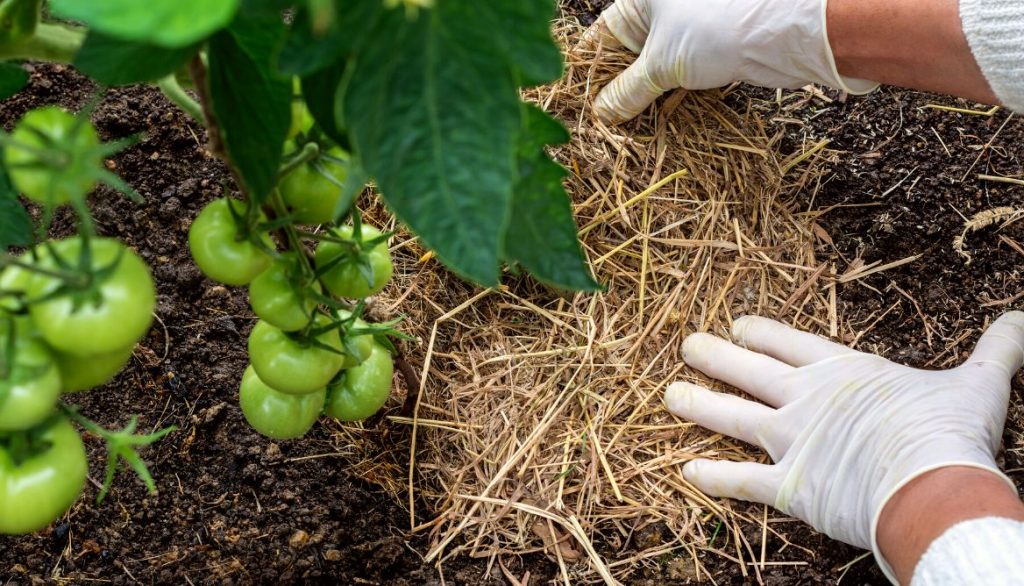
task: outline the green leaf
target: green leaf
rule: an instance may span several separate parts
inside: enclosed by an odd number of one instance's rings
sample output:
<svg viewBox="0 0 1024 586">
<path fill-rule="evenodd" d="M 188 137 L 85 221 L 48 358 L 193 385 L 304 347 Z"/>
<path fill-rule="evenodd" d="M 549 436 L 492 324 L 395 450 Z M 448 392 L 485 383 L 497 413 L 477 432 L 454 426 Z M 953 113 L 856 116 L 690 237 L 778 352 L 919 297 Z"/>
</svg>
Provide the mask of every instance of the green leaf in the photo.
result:
<svg viewBox="0 0 1024 586">
<path fill-rule="evenodd" d="M 285 26 L 280 17 L 258 12 L 248 13 L 244 10 L 228 28 L 211 38 L 209 45 L 209 86 L 213 111 L 220 128 L 228 155 L 241 177 L 247 192 L 257 203 L 262 203 L 274 187 L 282 156 L 282 148 L 291 123 L 292 82 L 290 78 L 277 75 L 271 61 L 284 38 Z"/>
<path fill-rule="evenodd" d="M 487 286 L 497 284 L 501 259 L 505 259 L 506 234 L 512 214 L 513 192 L 519 183 L 519 137 L 522 121 L 518 87 L 555 78 L 561 73 L 561 56 L 549 33 L 549 21 L 554 9 L 553 0 L 519 0 L 515 2 L 481 2 L 477 0 L 437 0 L 432 9 L 420 9 L 412 17 L 401 7 L 389 10 L 378 0 L 350 1 L 339 15 L 339 29 L 354 33 L 337 43 L 348 68 L 341 82 L 339 127 L 345 129 L 365 170 L 374 178 L 391 209 L 456 273 Z M 544 188 L 561 180 L 550 170 L 535 175 L 534 182 Z M 551 191 L 546 189 L 537 197 L 552 197 Z"/>
<path fill-rule="evenodd" d="M 165 48 L 143 42 L 122 40 L 96 31 L 90 31 L 74 60 L 73 65 L 88 76 L 108 86 L 116 86 L 157 80 L 175 72 L 195 54 L 199 47 L 195 45 L 178 48 Z"/>
<path fill-rule="evenodd" d="M 238 9 L 240 0 L 51 0 L 48 7 L 55 16 L 84 23 L 90 28 L 118 38 L 148 43 L 168 48 L 186 47 L 204 39 L 229 24 Z"/>
<path fill-rule="evenodd" d="M 18 199 L 17 194 L 10 182 L 6 172 L 0 172 L 0 250 L 5 250 L 13 246 L 27 246 L 32 243 L 33 225 L 30 217 Z"/>
<path fill-rule="evenodd" d="M 508 260 L 518 262 L 540 281 L 553 286 L 574 290 L 596 290 L 600 288 L 593 278 L 581 250 L 572 213 L 571 203 L 562 183 L 567 172 L 544 153 L 544 145 L 566 143 L 570 138 L 564 127 L 536 106 L 523 104 L 523 121 L 519 157 L 520 177 L 513 196 L 512 217 L 506 237 L 505 248 Z"/>
<path fill-rule="evenodd" d="M 0 63 L 0 100 L 13 96 L 25 86 L 28 80 L 28 75 L 26 71 L 18 65 L 10 63 Z"/>
<path fill-rule="evenodd" d="M 348 33 L 335 25 L 319 35 L 314 32 L 309 10 L 301 7 L 295 15 L 288 37 L 279 57 L 278 66 L 281 72 L 293 75 L 305 76 L 322 69 L 334 63 L 347 45 L 345 39 Z"/>
<path fill-rule="evenodd" d="M 310 113 L 323 132 L 332 140 L 340 145 L 348 145 L 349 139 L 344 134 L 338 123 L 335 106 L 337 101 L 338 91 L 346 72 L 344 61 L 338 61 L 301 79 L 301 85 L 304 100 Z"/>
</svg>

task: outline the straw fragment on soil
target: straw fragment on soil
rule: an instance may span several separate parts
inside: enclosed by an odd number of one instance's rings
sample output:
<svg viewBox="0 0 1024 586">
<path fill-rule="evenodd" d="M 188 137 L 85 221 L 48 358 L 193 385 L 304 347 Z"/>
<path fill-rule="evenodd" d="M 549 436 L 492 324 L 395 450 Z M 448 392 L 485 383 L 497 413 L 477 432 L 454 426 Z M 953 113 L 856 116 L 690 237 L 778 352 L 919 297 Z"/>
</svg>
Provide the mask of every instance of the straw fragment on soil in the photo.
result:
<svg viewBox="0 0 1024 586">
<path fill-rule="evenodd" d="M 698 492 L 681 475 L 681 465 L 694 458 L 766 459 L 759 451 L 675 418 L 661 406 L 665 385 L 678 379 L 719 387 L 682 364 L 680 345 L 688 333 L 705 331 L 727 336 L 733 318 L 750 313 L 772 316 L 809 331 L 835 336 L 843 330 L 835 306 L 835 267 L 816 258 L 814 216 L 793 208 L 786 195 L 815 186 L 827 144 L 810 144 L 797 153 L 777 153 L 778 136 L 768 136 L 761 120 L 743 109 L 741 95 L 724 104 L 725 92 L 673 93 L 636 121 L 610 128 L 594 119 L 590 105 L 599 88 L 634 57 L 599 47 L 577 47 L 582 29 L 569 21 L 556 24 L 556 36 L 568 50 L 566 75 L 558 83 L 529 91 L 527 97 L 564 121 L 574 141 L 552 153 L 571 173 L 567 181 L 586 254 L 606 292 L 560 296 L 526 278 L 509 278 L 500 290 L 476 291 L 422 257 L 422 250 L 402 237 L 392 247 L 409 254 L 398 270 L 397 299 L 380 301 L 409 315 L 405 327 L 424 342 L 409 359 L 424 366 L 415 415 L 391 420 L 414 428 L 408 496 L 412 508 L 425 501 L 436 518 L 414 529 L 431 535 L 428 559 L 442 562 L 458 554 L 490 558 L 498 575 L 502 556 L 541 551 L 559 566 L 563 583 L 630 581 L 644 566 L 662 564 L 666 555 L 694 579 L 711 577 L 703 562 L 708 551 L 735 561 L 743 575 L 755 580 L 773 552 L 750 546 L 741 528 L 784 538 L 760 511 L 753 517 Z M 636 537 L 659 523 L 668 539 L 649 544 Z"/>
</svg>

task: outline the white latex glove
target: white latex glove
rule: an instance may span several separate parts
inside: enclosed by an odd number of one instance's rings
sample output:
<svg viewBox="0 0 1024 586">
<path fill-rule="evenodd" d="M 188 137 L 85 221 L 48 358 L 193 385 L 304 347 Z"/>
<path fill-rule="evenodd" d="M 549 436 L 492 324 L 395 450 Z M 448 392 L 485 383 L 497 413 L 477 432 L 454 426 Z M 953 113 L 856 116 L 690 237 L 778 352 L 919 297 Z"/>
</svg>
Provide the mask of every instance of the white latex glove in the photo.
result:
<svg viewBox="0 0 1024 586">
<path fill-rule="evenodd" d="M 927 471 L 952 465 L 982 468 L 1003 476 L 994 460 L 1000 442 L 1008 404 L 1011 378 L 1024 362 L 1024 312 L 1006 312 L 984 333 L 966 364 L 947 371 L 928 371 L 905 367 L 874 355 L 862 353 L 765 318 L 746 316 L 735 321 L 731 332 L 738 346 L 708 334 L 692 334 L 683 343 L 685 363 L 763 400 L 768 406 L 684 382 L 673 383 L 666 391 L 665 404 L 674 415 L 766 449 L 775 465 L 698 459 L 685 464 L 683 471 L 686 480 L 709 495 L 766 503 L 804 521 L 832 538 L 873 551 L 884 572 L 895 582 L 891 569 L 880 554 L 875 538 L 879 516 L 886 503 L 901 487 Z"/>
<path fill-rule="evenodd" d="M 637 61 L 601 91 L 594 106 L 598 116 L 606 122 L 617 123 L 635 117 L 665 91 L 680 87 L 688 89 L 709 89 L 740 81 L 764 87 L 795 89 L 814 82 L 843 90 L 853 94 L 867 93 L 878 86 L 874 82 L 842 77 L 838 74 L 826 33 L 825 16 L 826 0 L 618 0 L 601 14 L 590 37 L 600 35 L 609 43 L 619 42 L 640 55 Z"/>
</svg>

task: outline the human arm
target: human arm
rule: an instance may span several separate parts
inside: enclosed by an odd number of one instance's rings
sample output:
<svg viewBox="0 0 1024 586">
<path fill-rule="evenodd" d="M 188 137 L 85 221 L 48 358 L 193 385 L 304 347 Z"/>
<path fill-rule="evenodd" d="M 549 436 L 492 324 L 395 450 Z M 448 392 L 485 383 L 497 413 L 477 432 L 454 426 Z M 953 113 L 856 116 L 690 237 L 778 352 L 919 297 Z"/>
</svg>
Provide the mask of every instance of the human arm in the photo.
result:
<svg viewBox="0 0 1024 586">
<path fill-rule="evenodd" d="M 982 469 L 952 466 L 938 469 L 915 478 L 895 494 L 884 507 L 879 520 L 877 538 L 880 551 L 891 566 L 900 584 L 908 584 L 924 554 L 935 541 L 957 524 L 975 519 L 994 517 L 1024 522 L 1024 507 L 1014 490 L 1008 486 L 1003 478 Z"/>
<path fill-rule="evenodd" d="M 767 87 L 799 88 L 812 82 L 856 93 L 870 92 L 879 82 L 956 95 L 989 103 L 1007 102 L 1008 106 L 1024 106 L 1024 13 L 1004 0 L 909 0 L 898 2 L 879 0 L 711 0 L 700 2 L 679 2 L 675 0 L 618 0 L 600 16 L 594 32 L 607 43 L 624 45 L 640 55 L 635 63 L 603 89 L 595 104 L 596 114 L 607 122 L 616 123 L 635 117 L 663 92 L 674 88 L 707 89 L 739 81 Z M 1000 20 L 999 4 L 1008 4 L 1010 17 Z M 999 82 L 994 93 L 985 75 Z M 980 68 L 974 54 L 982 56 Z"/>
<path fill-rule="evenodd" d="M 775 464 L 697 459 L 684 465 L 683 477 L 707 494 L 766 503 L 805 521 L 835 539 L 874 551 L 876 559 L 890 577 L 895 576 L 876 538 L 885 506 L 914 480 L 950 466 L 977 469 L 995 477 L 1012 491 L 1012 482 L 998 470 L 994 457 L 999 445 L 1008 403 L 1011 378 L 1024 361 L 1024 312 L 1008 312 L 991 326 L 963 366 L 944 371 L 926 371 L 900 366 L 877 356 L 862 353 L 767 319 L 749 316 L 734 321 L 732 333 L 735 344 L 707 334 L 692 334 L 683 343 L 683 359 L 688 365 L 750 394 L 767 405 L 685 382 L 673 383 L 665 393 L 666 407 L 679 417 L 764 448 Z"/>
</svg>

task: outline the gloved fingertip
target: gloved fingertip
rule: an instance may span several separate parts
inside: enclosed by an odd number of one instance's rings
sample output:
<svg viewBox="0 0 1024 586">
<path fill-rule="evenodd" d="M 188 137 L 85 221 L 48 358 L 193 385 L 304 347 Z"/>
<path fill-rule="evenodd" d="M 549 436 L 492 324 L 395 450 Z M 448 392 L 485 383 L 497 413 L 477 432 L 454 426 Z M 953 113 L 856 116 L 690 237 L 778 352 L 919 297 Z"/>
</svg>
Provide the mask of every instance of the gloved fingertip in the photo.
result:
<svg viewBox="0 0 1024 586">
<path fill-rule="evenodd" d="M 700 388 L 696 385 L 683 381 L 677 381 L 667 387 L 664 396 L 664 401 L 667 409 L 672 413 L 678 416 L 684 417 L 690 412 L 694 390 Z"/>
</svg>

